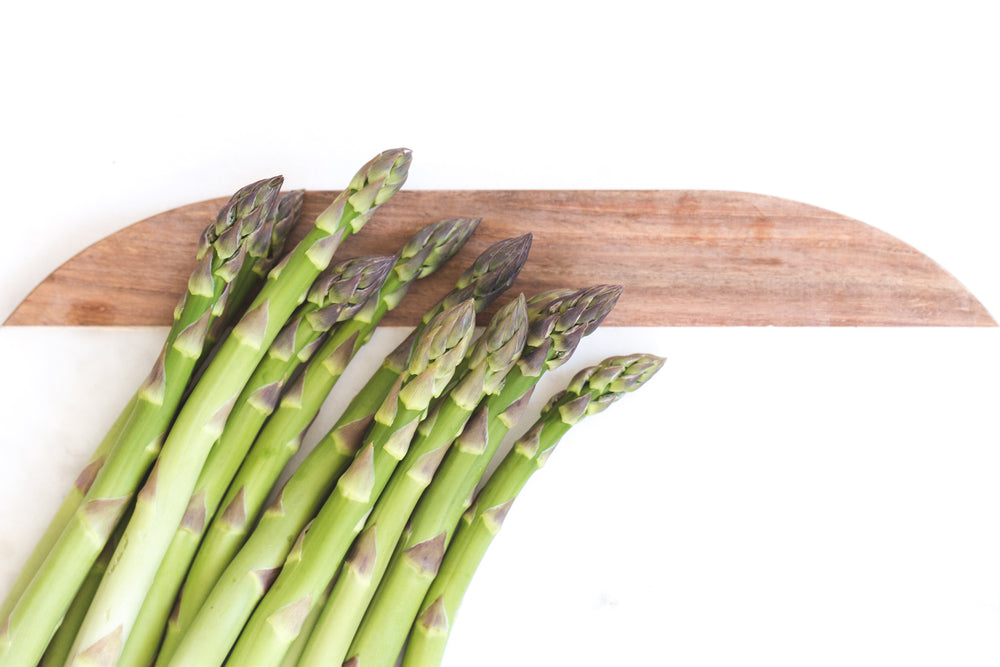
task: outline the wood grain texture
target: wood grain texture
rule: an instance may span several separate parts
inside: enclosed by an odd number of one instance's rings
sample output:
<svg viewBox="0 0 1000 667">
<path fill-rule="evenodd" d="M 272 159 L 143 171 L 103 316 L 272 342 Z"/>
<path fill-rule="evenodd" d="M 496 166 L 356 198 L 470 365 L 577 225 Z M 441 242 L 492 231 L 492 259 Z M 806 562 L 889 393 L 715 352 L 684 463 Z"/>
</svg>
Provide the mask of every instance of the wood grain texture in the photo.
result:
<svg viewBox="0 0 1000 667">
<path fill-rule="evenodd" d="M 489 243 L 530 231 L 535 235 L 530 257 L 515 287 L 527 295 L 557 286 L 580 287 L 601 283 L 624 284 L 626 291 L 606 325 L 616 326 L 997 326 L 987 311 L 953 276 L 915 249 L 866 224 L 809 205 L 764 195 L 713 191 L 403 191 L 384 206 L 362 232 L 346 240 L 337 257 L 394 252 L 418 227 L 451 216 L 481 216 L 484 222 L 461 253 L 435 275 L 418 283 L 401 306 L 383 321 L 389 325 L 411 324 L 451 285 L 460 273 Z M 8 318 L 7 325 L 167 326 L 191 270 L 197 236 L 226 200 L 219 198 L 174 209 L 127 227 L 79 253 L 44 280 Z M 296 242 L 336 193 L 312 191 L 306 195 L 303 217 L 292 239 Z"/>
</svg>

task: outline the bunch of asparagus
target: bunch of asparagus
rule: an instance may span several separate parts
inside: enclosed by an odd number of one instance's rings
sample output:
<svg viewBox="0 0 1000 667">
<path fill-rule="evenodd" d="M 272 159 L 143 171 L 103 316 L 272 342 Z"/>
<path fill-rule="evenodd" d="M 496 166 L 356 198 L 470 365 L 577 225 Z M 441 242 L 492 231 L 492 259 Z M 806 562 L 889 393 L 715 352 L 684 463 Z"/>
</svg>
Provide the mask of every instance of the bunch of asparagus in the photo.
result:
<svg viewBox="0 0 1000 667">
<path fill-rule="evenodd" d="M 477 228 L 478 218 L 451 218 L 421 228 L 396 254 L 333 260 L 343 238 L 359 231 L 405 182 L 412 154 L 399 148 L 381 153 L 364 165 L 291 251 L 283 246 L 302 209 L 303 192 L 282 193 L 280 176 L 251 184 L 236 192 L 200 238 L 194 270 L 155 365 L 86 465 L 0 608 L 0 666 L 342 665 L 392 667 L 402 654 L 406 667 L 438 665 L 469 579 L 521 488 L 572 426 L 642 385 L 663 365 L 663 359 L 643 354 L 611 358 L 579 373 L 545 405 L 538 420 L 514 444 L 491 476 L 486 473 L 509 431 L 516 428 L 542 375 L 562 365 L 614 307 L 621 287 L 566 288 L 508 300 L 477 334 L 475 317 L 512 286 L 528 256 L 531 234 L 495 243 L 478 257 L 383 362 L 279 490 L 277 483 L 340 376 L 389 310 L 396 308 L 416 281 L 433 273 L 459 251 Z"/>
</svg>

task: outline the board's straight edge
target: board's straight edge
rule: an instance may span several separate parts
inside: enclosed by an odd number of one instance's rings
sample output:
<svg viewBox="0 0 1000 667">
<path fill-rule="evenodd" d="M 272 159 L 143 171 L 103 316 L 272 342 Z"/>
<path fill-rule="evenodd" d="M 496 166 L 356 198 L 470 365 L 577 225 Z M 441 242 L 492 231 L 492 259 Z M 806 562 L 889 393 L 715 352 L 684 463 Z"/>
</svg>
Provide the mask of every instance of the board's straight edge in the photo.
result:
<svg viewBox="0 0 1000 667">
<path fill-rule="evenodd" d="M 482 216 L 484 221 L 465 249 L 435 275 L 419 283 L 384 323 L 399 326 L 411 325 L 474 257 L 493 241 L 531 231 L 535 238 L 529 260 L 512 292 L 532 293 L 553 287 L 581 287 L 598 283 L 624 283 L 626 291 L 605 326 L 906 326 L 993 327 L 998 323 L 962 284 L 934 261 L 903 242 L 865 223 L 814 206 L 772 196 L 726 191 L 521 190 L 403 191 L 387 203 L 363 232 L 345 241 L 340 256 L 390 252 L 422 225 L 450 216 Z M 166 326 L 192 267 L 197 236 L 227 198 L 218 198 L 175 208 L 129 226 L 85 248 L 42 281 L 8 317 L 4 325 L 123 326 Z M 290 242 L 302 237 L 313 218 L 337 193 L 309 190 L 301 221 Z"/>
</svg>

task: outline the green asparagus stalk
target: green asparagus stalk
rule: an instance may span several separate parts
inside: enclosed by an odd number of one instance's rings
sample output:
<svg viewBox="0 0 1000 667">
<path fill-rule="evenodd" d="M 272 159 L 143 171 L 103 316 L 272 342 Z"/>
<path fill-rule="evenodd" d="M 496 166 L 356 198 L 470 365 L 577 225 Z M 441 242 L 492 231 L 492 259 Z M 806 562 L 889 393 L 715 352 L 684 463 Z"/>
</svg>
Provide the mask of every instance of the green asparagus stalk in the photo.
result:
<svg viewBox="0 0 1000 667">
<path fill-rule="evenodd" d="M 320 217 L 301 243 L 270 272 L 268 279 L 246 313 L 221 346 L 178 415 L 145 486 L 137 496 L 135 510 L 114 557 L 114 566 L 107 571 L 78 636 L 70 659 L 81 665 L 94 661 L 110 664 L 117 660 L 157 570 L 182 519 L 204 461 L 220 433 L 239 394 L 278 333 L 306 295 L 311 284 L 328 265 L 343 238 L 361 229 L 377 208 L 400 188 L 410 163 L 410 151 L 396 150 L 381 154 L 366 165 Z"/>
<path fill-rule="evenodd" d="M 118 663 L 120 667 L 131 665 L 143 667 L 153 662 L 174 601 L 197 549 L 207 521 L 213 516 L 229 483 L 268 416 L 274 409 L 283 386 L 300 363 L 306 361 L 329 328 L 354 316 L 377 294 L 395 260 L 392 256 L 370 256 L 343 261 L 335 264 L 314 283 L 305 301 L 272 344 L 239 396 L 218 442 L 214 445 L 202 470 L 182 522 L 173 539 L 147 595 Z"/>
<path fill-rule="evenodd" d="M 270 654 L 277 663 L 285 651 L 275 654 L 267 640 L 275 634 L 293 634 L 307 616 L 312 602 L 327 587 L 353 538 L 395 466 L 403 456 L 431 400 L 445 387 L 473 336 L 475 309 L 471 299 L 443 312 L 429 322 L 414 346 L 411 361 L 378 411 L 361 451 L 338 481 L 334 491 L 292 549 L 283 565 L 275 561 L 267 546 L 251 538 L 230 565 L 176 649 L 170 664 L 221 664 L 242 630 L 246 641 L 238 643 L 229 659 L 233 664 L 250 665 Z M 261 599 L 269 580 L 275 582 Z M 249 616 L 258 600 L 257 610 Z"/>
<path fill-rule="evenodd" d="M 370 301 L 350 321 L 337 325 L 320 347 L 253 445 L 229 486 L 221 506 L 226 509 L 214 517 L 187 575 L 187 579 L 173 615 L 169 619 L 159 662 L 165 664 L 177 642 L 225 568 L 239 550 L 251 526 L 255 523 L 274 484 L 288 460 L 300 446 L 302 436 L 351 359 L 369 339 L 385 313 L 397 306 L 415 281 L 431 274 L 458 252 L 478 226 L 479 218 L 452 218 L 428 225 L 417 232 L 397 254 L 397 259 L 377 298 Z M 205 467 L 212 464 L 211 456 Z"/>
<path fill-rule="evenodd" d="M 155 366 L 132 400 L 133 406 L 113 443 L 106 438 L 90 463 L 81 474 L 25 570 L 35 570 L 34 576 L 23 575 L 9 598 L 18 600 L 0 626 L 0 663 L 7 665 L 36 665 L 59 622 L 155 458 L 194 369 L 204 351 L 204 341 L 212 319 L 223 312 L 232 280 L 238 275 L 247 260 L 247 246 L 257 244 L 283 179 L 277 177 L 249 185 L 237 192 L 199 240 L 198 263 L 189 280 L 187 292 L 175 312 L 175 320 Z"/>
<path fill-rule="evenodd" d="M 410 558 L 408 551 L 399 558 L 425 577 L 433 579 L 411 632 L 402 667 L 432 667 L 440 664 L 446 643 L 465 592 L 479 563 L 502 524 L 514 500 L 532 474 L 543 466 L 562 437 L 584 417 L 602 411 L 625 394 L 641 387 L 663 366 L 663 359 L 651 355 L 637 354 L 610 358 L 577 374 L 565 390 L 551 399 L 532 428 L 518 440 L 479 494 L 473 506 L 467 511 L 445 553 L 442 538 L 435 548 L 423 551 L 420 558 Z M 383 646 L 382 658 L 376 659 L 352 647 L 351 659 L 344 663 L 344 667 L 375 667 L 394 665 L 401 645 Z"/>
<path fill-rule="evenodd" d="M 595 330 L 614 306 L 621 291 L 618 286 L 598 286 L 580 291 L 558 290 L 538 295 L 529 302 L 529 334 L 525 351 L 515 368 L 509 373 L 502 389 L 481 404 L 445 458 L 439 470 L 412 513 L 409 527 L 396 551 L 413 556 L 445 547 L 468 504 L 469 499 L 510 428 L 517 423 L 537 383 L 546 372 L 566 362 L 583 336 Z M 420 569 L 411 566 L 412 558 L 394 556 L 353 640 L 353 653 L 365 656 L 364 665 L 376 654 L 381 661 L 397 656 L 430 583 Z M 341 662 L 347 656 L 337 653 Z"/>
<path fill-rule="evenodd" d="M 493 395 L 499 391 L 507 374 L 521 356 L 527 333 L 526 305 L 522 295 L 500 310 L 493 318 L 468 358 L 469 370 L 418 429 L 418 434 L 403 460 L 397 467 L 366 522 L 369 539 L 359 538 L 351 555 L 344 564 L 300 662 L 301 666 L 339 664 L 343 659 L 414 507 L 452 443 L 484 396 Z"/>
</svg>

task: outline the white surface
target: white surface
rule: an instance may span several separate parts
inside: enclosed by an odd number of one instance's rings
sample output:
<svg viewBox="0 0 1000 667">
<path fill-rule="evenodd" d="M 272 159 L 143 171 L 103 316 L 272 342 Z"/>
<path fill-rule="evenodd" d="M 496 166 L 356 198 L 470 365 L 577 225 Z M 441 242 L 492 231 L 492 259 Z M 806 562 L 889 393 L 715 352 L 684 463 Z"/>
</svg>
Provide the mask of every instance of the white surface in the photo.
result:
<svg viewBox="0 0 1000 667">
<path fill-rule="evenodd" d="M 61 261 L 117 228 L 174 206 L 228 193 L 251 180 L 283 172 L 290 187 L 339 188 L 371 153 L 400 144 L 415 149 L 409 188 L 684 188 L 744 190 L 797 199 L 860 219 L 907 241 L 954 273 L 995 315 L 1000 313 L 996 188 L 1000 178 L 1000 94 L 994 80 L 1000 55 L 990 3 L 841 2 L 824 6 L 787 2 L 626 3 L 506 3 L 486 9 L 470 3 L 392 3 L 336 9 L 323 3 L 176 3 L 154 12 L 133 3 L 19 3 L 6 9 L 0 56 L 7 65 L 0 129 L 0 177 L 7 188 L 0 252 L 0 318 Z M 1000 657 L 1000 499 L 998 495 L 998 330 L 648 329 L 606 332 L 587 342 L 573 369 L 607 354 L 646 349 L 671 358 L 657 382 L 578 431 L 519 500 L 471 592 L 449 655 L 450 665 L 548 664 L 824 664 L 995 665 Z M 5 465 L 0 467 L 0 575 L 8 580 L 38 529 L 91 446 L 151 361 L 158 331 L 0 330 Z M 613 463 L 602 456 L 605 438 L 621 453 Z M 506 638 L 483 653 L 483 642 L 500 631 Z"/>
</svg>

